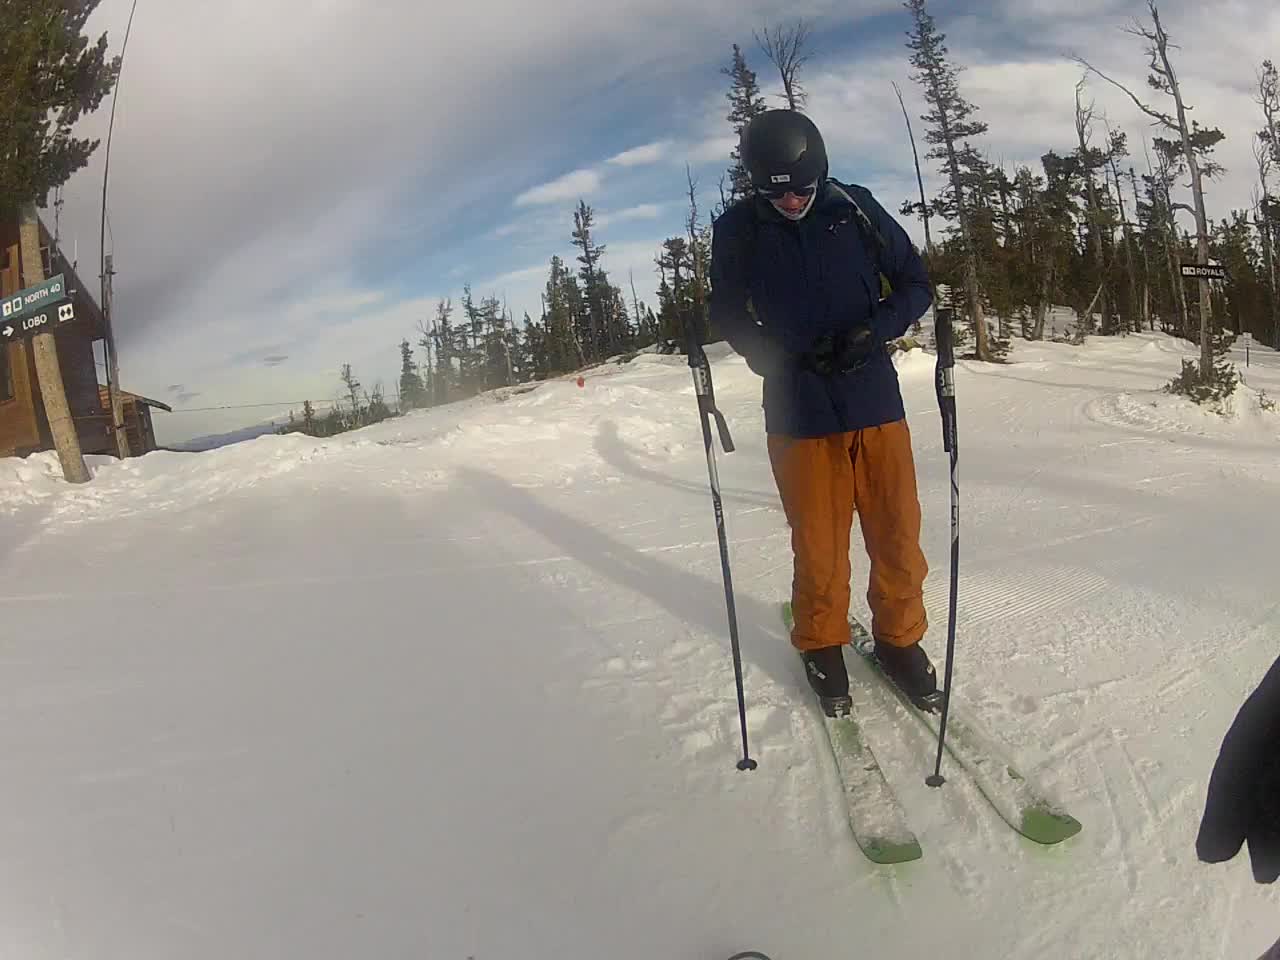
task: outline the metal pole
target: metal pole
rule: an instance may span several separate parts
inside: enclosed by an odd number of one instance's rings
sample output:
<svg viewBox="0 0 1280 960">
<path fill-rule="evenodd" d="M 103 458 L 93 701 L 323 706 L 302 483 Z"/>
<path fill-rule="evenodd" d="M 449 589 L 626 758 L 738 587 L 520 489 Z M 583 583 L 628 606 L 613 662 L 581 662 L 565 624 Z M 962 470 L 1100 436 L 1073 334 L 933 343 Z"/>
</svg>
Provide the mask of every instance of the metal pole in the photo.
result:
<svg viewBox="0 0 1280 960">
<path fill-rule="evenodd" d="M 959 533 L 958 464 L 958 442 L 954 382 L 954 349 L 952 329 L 953 311 L 949 308 L 935 309 L 935 336 L 937 343 L 936 389 L 943 426 L 944 450 L 950 454 L 950 503 L 951 536 L 949 614 L 943 701 L 935 770 L 925 781 L 930 787 L 941 787 L 945 782 L 941 770 L 951 695 L 954 663 L 958 588 Z"/>
<path fill-rule="evenodd" d="M 757 762 L 749 756 L 743 675 L 735 604 L 732 585 L 726 529 L 710 424 L 710 418 L 715 417 L 722 445 L 727 453 L 733 452 L 734 447 L 725 419 L 716 406 L 709 362 L 697 338 L 692 321 L 686 315 L 685 324 L 688 362 L 692 372 L 698 404 L 718 535 L 739 711 L 743 756 L 737 765 L 739 771 L 756 770 Z"/>
<path fill-rule="evenodd" d="M 113 270 L 105 250 L 108 182 L 110 154 L 116 106 L 118 99 L 124 56 L 126 51 L 138 0 L 133 1 L 121 51 L 121 67 L 113 94 L 107 141 L 105 148 L 101 209 L 100 240 L 100 268 L 101 296 L 107 347 L 107 375 L 113 433 L 115 437 L 118 455 L 123 459 L 130 455 L 127 437 L 123 421 L 113 320 L 110 302 L 110 280 Z"/>
</svg>

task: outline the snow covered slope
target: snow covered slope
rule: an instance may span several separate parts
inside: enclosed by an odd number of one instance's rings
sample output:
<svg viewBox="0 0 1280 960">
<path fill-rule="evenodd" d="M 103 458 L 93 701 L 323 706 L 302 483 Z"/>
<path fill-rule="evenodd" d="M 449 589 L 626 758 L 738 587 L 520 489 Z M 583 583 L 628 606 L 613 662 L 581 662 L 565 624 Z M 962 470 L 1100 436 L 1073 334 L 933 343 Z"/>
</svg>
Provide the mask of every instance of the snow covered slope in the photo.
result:
<svg viewBox="0 0 1280 960">
<path fill-rule="evenodd" d="M 689 372 L 681 358 L 650 355 L 588 375 L 415 415 L 332 440 L 272 436 L 205 453 L 94 461 L 95 481 L 77 489 L 60 482 L 52 456 L 0 461 L 0 741 L 6 774 L 0 796 L 0 956 L 18 958 L 337 958 L 715 960 L 752 948 L 782 960 L 829 958 L 1254 958 L 1280 935 L 1280 892 L 1253 886 L 1245 858 L 1218 868 L 1197 864 L 1192 847 L 1212 758 L 1236 708 L 1280 648 L 1276 545 L 1280 530 L 1280 417 L 1258 407 L 1256 388 L 1280 398 L 1280 356 L 1257 349 L 1231 419 L 1216 419 L 1158 392 L 1192 349 L 1157 334 L 1073 346 L 1017 344 L 1011 365 L 958 367 L 962 539 L 958 697 L 1008 732 L 1022 765 L 1042 777 L 1086 825 L 1083 834 L 1049 850 L 1017 838 L 958 774 L 940 792 L 924 787 L 931 745 L 908 717 L 866 731 L 922 840 L 924 859 L 901 868 L 872 867 L 851 841 L 821 723 L 775 615 L 791 579 L 788 536 L 765 459 L 757 381 L 735 355 L 714 350 L 717 392 L 740 450 L 721 460 L 757 771 L 737 772 L 737 720 L 715 530 Z M 931 652 L 940 660 L 945 632 L 948 528 L 947 474 L 932 389 L 932 357 L 917 352 L 900 361 L 925 512 Z M 859 540 L 854 576 L 867 575 Z"/>
</svg>

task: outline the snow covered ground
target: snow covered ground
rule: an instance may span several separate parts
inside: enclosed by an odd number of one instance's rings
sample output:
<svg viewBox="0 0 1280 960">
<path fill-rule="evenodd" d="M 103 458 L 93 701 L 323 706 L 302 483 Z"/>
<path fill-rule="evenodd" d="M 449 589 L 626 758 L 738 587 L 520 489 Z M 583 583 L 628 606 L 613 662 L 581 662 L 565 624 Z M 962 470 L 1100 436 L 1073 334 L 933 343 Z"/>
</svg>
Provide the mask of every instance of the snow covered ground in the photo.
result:
<svg viewBox="0 0 1280 960">
<path fill-rule="evenodd" d="M 1218 868 L 1197 863 L 1193 845 L 1209 771 L 1226 725 L 1280 647 L 1276 552 L 1280 529 L 1280 416 L 1258 408 L 1256 387 L 1280 398 L 1280 356 L 1257 349 L 1233 418 L 1214 418 L 1158 391 L 1193 349 L 1157 334 L 1084 345 L 1016 343 L 1013 364 L 958 368 L 962 530 L 958 696 L 1008 735 L 1020 758 L 1085 824 L 1082 835 L 1048 850 L 1014 836 L 958 771 L 940 792 L 924 787 L 931 743 L 908 717 L 867 730 L 926 850 L 924 859 L 896 869 L 869 865 L 850 838 L 822 728 L 775 612 L 791 581 L 788 535 L 765 460 L 757 381 L 735 355 L 715 350 L 716 389 L 740 450 L 720 459 L 744 652 L 755 773 L 737 772 L 737 716 L 715 531 L 689 373 L 681 358 L 649 355 L 572 380 L 422 413 L 331 440 L 271 436 L 203 454 L 161 452 L 123 463 L 95 459 L 91 485 L 65 486 L 50 455 L 0 462 L 0 757 L 0 956 L 19 958 L 337 958 L 715 960 L 752 948 L 782 960 L 830 958 L 1255 958 L 1280 935 L 1280 892 L 1254 886 L 1245 857 Z M 932 357 L 915 352 L 900 361 L 925 511 L 931 651 L 940 661 L 945 633 L 948 530 L 947 472 L 932 388 Z"/>
</svg>

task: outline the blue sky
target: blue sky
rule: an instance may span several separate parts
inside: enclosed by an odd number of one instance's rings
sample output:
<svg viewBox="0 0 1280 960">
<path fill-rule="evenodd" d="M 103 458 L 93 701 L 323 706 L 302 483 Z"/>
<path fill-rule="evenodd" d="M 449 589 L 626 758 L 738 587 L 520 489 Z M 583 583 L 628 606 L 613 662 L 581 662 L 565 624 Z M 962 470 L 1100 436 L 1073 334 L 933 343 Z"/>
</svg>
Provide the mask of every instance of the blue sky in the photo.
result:
<svg viewBox="0 0 1280 960">
<path fill-rule="evenodd" d="M 896 2 L 707 0 L 693 8 L 676 0 L 542 0 L 537 4 L 484 0 L 441 8 L 405 0 L 378 3 L 227 0 L 213 20 L 194 0 L 140 1 L 119 95 L 109 204 L 124 385 L 187 410 L 210 406 L 331 399 L 339 394 L 338 366 L 350 361 L 363 381 L 395 391 L 399 341 L 470 281 L 475 296 L 505 296 L 514 314 L 535 314 L 551 255 L 572 259 L 572 212 L 579 196 L 594 207 L 612 281 L 652 304 L 657 280 L 653 259 L 663 238 L 683 232 L 686 161 L 698 182 L 702 212 L 711 210 L 732 141 L 723 100 L 731 43 L 741 43 L 773 103 L 780 88 L 751 34 L 755 28 L 805 15 L 814 23 L 808 109 L 828 138 L 834 175 L 868 185 L 892 211 L 914 191 L 914 171 L 892 80 L 902 87 L 919 138 L 924 106 L 910 78 L 904 38 L 909 16 Z M 931 6 L 956 60 L 967 66 L 960 83 L 992 128 L 983 145 L 995 161 L 1034 163 L 1047 148 L 1072 149 L 1076 51 L 1145 93 L 1141 44 L 1121 30 L 1146 4 L 1116 0 L 964 2 Z M 1280 14 L 1272 0 L 1232 0 L 1217 7 L 1174 0 L 1161 5 L 1190 99 L 1229 135 L 1218 154 L 1230 170 L 1210 195 L 1211 216 L 1249 203 L 1253 174 L 1248 138 L 1258 123 L 1250 89 L 1263 56 L 1279 57 Z M 61 237 L 96 274 L 102 150 L 64 191 Z M 157 429 L 163 442 L 232 429 L 283 411 L 266 408 L 159 415 Z M 1142 172 L 1140 139 L 1150 128 L 1123 95 L 1093 80 L 1088 92 L 1116 125 L 1129 131 Z M 130 2 L 104 0 L 89 27 L 119 50 Z M 82 124 L 88 135 L 103 135 L 109 104 Z"/>
</svg>

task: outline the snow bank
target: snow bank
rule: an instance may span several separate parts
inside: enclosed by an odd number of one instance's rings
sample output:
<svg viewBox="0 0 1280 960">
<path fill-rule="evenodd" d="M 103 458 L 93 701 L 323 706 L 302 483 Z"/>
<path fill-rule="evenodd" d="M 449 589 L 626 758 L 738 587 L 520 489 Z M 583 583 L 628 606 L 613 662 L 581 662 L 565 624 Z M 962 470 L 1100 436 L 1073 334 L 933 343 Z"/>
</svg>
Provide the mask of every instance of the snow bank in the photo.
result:
<svg viewBox="0 0 1280 960">
<path fill-rule="evenodd" d="M 1246 862 L 1201 866 L 1192 848 L 1206 781 L 1222 732 L 1280 644 L 1274 577 L 1280 486 L 1273 415 L 1257 409 L 1257 390 L 1280 397 L 1280 362 L 1259 349 L 1225 420 L 1160 392 L 1194 348 L 1156 334 L 1070 345 L 1016 343 L 1011 364 L 957 363 L 962 524 L 956 693 L 1084 823 L 1083 833 L 1051 851 L 1020 841 L 957 770 L 942 791 L 924 786 L 933 746 L 904 714 L 864 730 L 926 853 L 907 868 L 871 867 L 851 840 L 823 729 L 776 612 L 791 583 L 789 540 L 765 453 L 758 379 L 727 348 L 712 349 L 717 394 L 739 449 L 718 457 L 742 642 L 754 773 L 737 772 L 738 725 L 718 548 L 691 379 L 683 358 L 648 355 L 567 378 L 411 415 L 328 440 L 270 436 L 206 453 L 157 453 L 122 463 L 94 457 L 91 485 L 63 484 L 52 454 L 0 462 L 0 603 L 4 603 L 0 720 L 7 775 L 0 801 L 0 942 L 13 956 L 571 958 L 722 958 L 752 948 L 783 960 L 840 955 L 1194 960 L 1259 955 L 1280 933 L 1276 894 L 1253 886 Z M 932 355 L 916 350 L 895 357 L 913 427 L 927 557 L 928 650 L 939 658 L 945 638 L 950 540 L 948 466 L 937 427 Z M 866 552 L 854 545 L 855 608 L 865 615 Z"/>
</svg>

